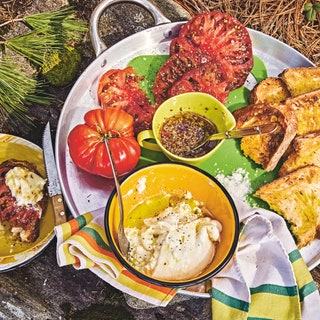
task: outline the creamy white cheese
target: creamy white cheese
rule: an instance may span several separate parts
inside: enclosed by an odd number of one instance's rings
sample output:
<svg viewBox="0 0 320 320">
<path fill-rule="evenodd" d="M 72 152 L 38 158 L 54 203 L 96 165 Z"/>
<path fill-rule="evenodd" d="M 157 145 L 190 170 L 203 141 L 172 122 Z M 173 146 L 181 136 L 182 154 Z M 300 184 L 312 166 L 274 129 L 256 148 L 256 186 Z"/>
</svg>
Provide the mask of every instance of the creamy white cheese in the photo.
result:
<svg viewBox="0 0 320 320">
<path fill-rule="evenodd" d="M 146 274 L 164 280 L 185 280 L 201 273 L 214 257 L 217 243 L 220 239 L 220 234 L 222 227 L 219 222 L 208 217 L 203 216 L 200 207 L 191 207 L 185 200 L 191 197 L 191 193 L 186 193 L 186 199 L 179 202 L 174 206 L 167 208 L 158 215 L 152 218 L 144 219 L 144 224 L 141 229 L 135 228 L 126 228 L 125 231 L 131 244 L 130 256 L 130 260 L 137 269 Z"/>
<path fill-rule="evenodd" d="M 146 189 L 146 181 L 147 181 L 146 177 L 141 177 L 140 179 L 139 177 L 136 187 L 137 192 L 140 194 Z"/>
<path fill-rule="evenodd" d="M 9 188 L 18 205 L 22 206 L 26 205 L 30 205 L 35 206 L 43 197 L 43 188 L 46 182 L 42 177 L 31 171 L 26 168 L 16 166 L 7 172 L 5 178 L 5 183 Z"/>
</svg>

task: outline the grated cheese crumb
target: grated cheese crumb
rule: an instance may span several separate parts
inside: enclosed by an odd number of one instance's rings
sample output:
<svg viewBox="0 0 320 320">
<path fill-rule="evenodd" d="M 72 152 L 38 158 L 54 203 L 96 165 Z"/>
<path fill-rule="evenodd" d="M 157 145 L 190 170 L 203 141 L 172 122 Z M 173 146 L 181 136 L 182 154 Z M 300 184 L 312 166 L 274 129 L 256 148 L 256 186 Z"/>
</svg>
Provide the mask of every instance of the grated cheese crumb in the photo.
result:
<svg viewBox="0 0 320 320">
<path fill-rule="evenodd" d="M 244 202 L 247 202 L 247 195 L 251 193 L 252 191 L 251 183 L 249 179 L 249 175 L 247 171 L 246 170 L 242 168 L 238 168 L 230 175 L 226 176 L 220 173 L 221 174 L 216 175 L 217 180 L 224 186 L 234 199 L 235 198 L 236 198 Z"/>
</svg>

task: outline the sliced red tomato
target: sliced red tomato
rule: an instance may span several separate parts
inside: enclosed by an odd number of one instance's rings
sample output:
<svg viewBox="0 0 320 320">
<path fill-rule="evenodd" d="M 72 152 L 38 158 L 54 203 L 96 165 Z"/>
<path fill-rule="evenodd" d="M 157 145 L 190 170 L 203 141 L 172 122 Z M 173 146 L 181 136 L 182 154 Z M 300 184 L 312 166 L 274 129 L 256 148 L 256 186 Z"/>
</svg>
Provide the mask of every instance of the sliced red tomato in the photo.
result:
<svg viewBox="0 0 320 320">
<path fill-rule="evenodd" d="M 154 89 L 155 100 L 158 104 L 170 97 L 177 94 L 192 91 L 200 91 L 210 93 L 222 102 L 226 100 L 230 90 L 237 88 L 243 85 L 249 73 L 253 66 L 253 60 L 251 39 L 247 30 L 238 20 L 227 14 L 217 11 L 213 11 L 197 15 L 182 26 L 178 37 L 172 40 L 170 47 L 170 57 L 168 61 L 160 70 L 155 82 Z M 200 61 L 200 63 L 186 63 L 187 58 L 182 65 L 178 57 L 181 53 L 190 57 L 191 61 Z M 194 59 L 193 52 L 197 51 L 197 60 Z M 216 65 L 212 65 L 211 61 L 215 61 Z M 200 74 L 204 79 L 200 79 Z M 188 68 L 184 67 L 188 64 Z M 209 74 L 213 72 L 217 74 Z"/>
<path fill-rule="evenodd" d="M 212 61 L 195 68 L 194 68 L 185 73 L 182 78 L 174 83 L 169 92 L 169 97 L 171 97 L 182 93 L 195 91 L 198 92 L 204 92 L 210 94 L 224 104 L 227 102 L 228 94 L 230 90 L 230 84 L 229 79 L 223 68 L 216 61 Z"/>
<path fill-rule="evenodd" d="M 80 124 L 73 128 L 68 136 L 68 144 L 70 156 L 75 164 L 80 168 L 90 173 L 108 178 L 113 177 L 110 161 L 105 144 L 105 139 L 109 139 L 109 143 L 117 171 L 120 176 L 128 173 L 134 169 L 138 162 L 140 157 L 140 147 L 134 136 L 133 125 L 134 121 L 133 117 L 123 110 L 116 108 L 107 108 L 105 109 L 96 109 L 88 111 L 84 117 L 84 124 Z"/>
<path fill-rule="evenodd" d="M 130 66 L 123 69 L 112 69 L 103 74 L 99 81 L 98 90 L 98 100 L 103 108 L 112 107 L 120 108 L 129 113 L 134 119 L 134 132 L 136 134 L 142 130 L 151 128 L 152 119 L 155 109 L 151 104 L 145 92 L 139 87 L 139 77 L 133 68 Z"/>
<path fill-rule="evenodd" d="M 124 69 L 111 69 L 104 73 L 101 77 L 99 81 L 98 90 L 98 98 L 100 98 L 101 93 L 105 92 L 106 91 L 111 87 L 120 89 L 120 90 L 132 88 L 130 89 L 139 89 L 139 87 L 138 76 L 133 68 L 129 66 Z"/>
<path fill-rule="evenodd" d="M 244 83 L 253 65 L 252 45 L 249 33 L 245 26 L 236 19 L 225 13 L 218 11 L 211 11 L 196 16 L 183 25 L 179 33 L 179 37 L 171 44 L 170 51 L 172 55 L 185 48 L 190 50 L 190 45 L 199 48 L 209 54 L 217 61 L 221 63 L 228 64 L 233 67 L 233 73 L 240 78 L 235 82 L 238 87 Z"/>
<path fill-rule="evenodd" d="M 191 69 L 194 68 L 211 60 L 211 56 L 207 54 L 202 51 L 193 48 L 192 50 L 180 50 L 179 53 L 172 55 L 162 66 L 158 72 L 155 80 L 155 84 L 153 89 L 153 93 L 155 98 L 156 103 L 159 105 L 168 98 L 168 93 L 172 85 L 177 81 L 187 72 Z"/>
</svg>

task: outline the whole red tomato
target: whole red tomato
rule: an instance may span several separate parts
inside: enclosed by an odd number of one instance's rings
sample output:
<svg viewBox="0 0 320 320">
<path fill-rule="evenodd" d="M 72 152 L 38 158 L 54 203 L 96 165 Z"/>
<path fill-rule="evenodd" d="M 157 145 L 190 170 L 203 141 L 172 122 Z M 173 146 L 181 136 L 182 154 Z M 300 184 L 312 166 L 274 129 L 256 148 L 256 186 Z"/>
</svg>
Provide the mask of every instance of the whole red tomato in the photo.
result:
<svg viewBox="0 0 320 320">
<path fill-rule="evenodd" d="M 126 174 L 133 170 L 140 158 L 140 147 L 134 136 L 133 127 L 134 118 L 122 109 L 109 107 L 105 109 L 94 109 L 87 112 L 84 117 L 85 124 L 80 124 L 73 128 L 68 136 L 68 143 L 70 155 L 75 164 L 82 169 L 90 173 L 108 178 L 113 177 L 110 161 L 105 144 L 105 139 L 109 139 L 109 146 L 114 159 L 115 165 L 119 176 Z"/>
</svg>

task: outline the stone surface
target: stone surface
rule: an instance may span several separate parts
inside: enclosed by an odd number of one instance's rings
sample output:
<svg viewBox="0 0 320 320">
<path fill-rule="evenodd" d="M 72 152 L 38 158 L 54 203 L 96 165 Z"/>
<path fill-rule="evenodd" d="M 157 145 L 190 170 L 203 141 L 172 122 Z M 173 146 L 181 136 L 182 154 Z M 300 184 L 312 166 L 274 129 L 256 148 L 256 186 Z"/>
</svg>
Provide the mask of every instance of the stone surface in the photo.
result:
<svg viewBox="0 0 320 320">
<path fill-rule="evenodd" d="M 92 319 L 139 319 L 143 320 L 154 319 L 204 319 L 211 319 L 210 300 L 200 298 L 186 298 L 178 295 L 166 308 L 161 307 L 144 309 L 136 309 L 146 306 L 138 302 L 129 301 L 131 308 L 122 293 L 106 283 L 88 270 L 79 271 L 70 266 L 61 268 L 57 266 L 55 252 L 55 239 L 42 254 L 27 265 L 0 275 L 0 319 L 36 319 L 40 320 L 51 319 L 77 319 L 81 320 Z"/>
</svg>

